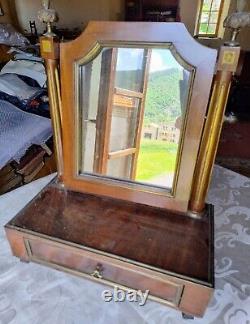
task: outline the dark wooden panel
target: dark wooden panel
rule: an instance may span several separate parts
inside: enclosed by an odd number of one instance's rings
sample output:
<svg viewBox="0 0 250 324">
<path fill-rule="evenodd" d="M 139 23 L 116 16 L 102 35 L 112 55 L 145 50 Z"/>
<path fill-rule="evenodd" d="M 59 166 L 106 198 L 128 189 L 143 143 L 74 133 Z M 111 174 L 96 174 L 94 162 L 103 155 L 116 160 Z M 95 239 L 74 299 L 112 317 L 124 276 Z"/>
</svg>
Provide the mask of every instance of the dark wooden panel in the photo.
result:
<svg viewBox="0 0 250 324">
<path fill-rule="evenodd" d="M 205 217 L 201 220 L 194 219 L 173 213 L 166 210 L 103 197 L 63 190 L 52 184 L 48 187 L 15 218 L 8 224 L 52 237 L 71 242 L 99 250 L 164 270 L 172 272 L 211 284 L 213 278 L 211 265 L 212 255 L 212 243 L 210 217 Z"/>
</svg>

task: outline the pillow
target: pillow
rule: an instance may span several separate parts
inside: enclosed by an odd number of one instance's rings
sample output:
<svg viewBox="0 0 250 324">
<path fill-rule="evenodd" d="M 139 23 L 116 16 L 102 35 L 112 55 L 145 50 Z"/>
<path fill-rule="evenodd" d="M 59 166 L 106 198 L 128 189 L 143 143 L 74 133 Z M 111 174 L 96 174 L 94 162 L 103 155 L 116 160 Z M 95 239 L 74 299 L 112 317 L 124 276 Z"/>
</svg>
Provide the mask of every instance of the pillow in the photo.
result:
<svg viewBox="0 0 250 324">
<path fill-rule="evenodd" d="M 0 24 L 0 44 L 2 44 L 10 46 L 17 46 L 21 47 L 29 44 L 30 43 L 28 39 L 21 34 L 22 33 L 17 32 L 11 24 Z"/>
</svg>

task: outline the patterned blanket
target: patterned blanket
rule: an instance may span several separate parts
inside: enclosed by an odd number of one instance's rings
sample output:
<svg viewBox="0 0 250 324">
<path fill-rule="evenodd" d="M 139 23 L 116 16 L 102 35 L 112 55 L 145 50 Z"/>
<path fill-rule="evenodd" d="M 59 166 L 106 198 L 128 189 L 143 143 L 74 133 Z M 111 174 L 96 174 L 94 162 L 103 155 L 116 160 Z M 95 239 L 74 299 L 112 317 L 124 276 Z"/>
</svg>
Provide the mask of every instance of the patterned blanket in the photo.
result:
<svg viewBox="0 0 250 324">
<path fill-rule="evenodd" d="M 0 100 L 0 169 L 8 163 L 9 161 L 14 160 L 18 162 L 25 153 L 28 148 L 33 144 L 41 145 L 47 141 L 52 135 L 51 121 L 49 119 L 22 111 L 10 103 L 6 101 Z"/>
</svg>

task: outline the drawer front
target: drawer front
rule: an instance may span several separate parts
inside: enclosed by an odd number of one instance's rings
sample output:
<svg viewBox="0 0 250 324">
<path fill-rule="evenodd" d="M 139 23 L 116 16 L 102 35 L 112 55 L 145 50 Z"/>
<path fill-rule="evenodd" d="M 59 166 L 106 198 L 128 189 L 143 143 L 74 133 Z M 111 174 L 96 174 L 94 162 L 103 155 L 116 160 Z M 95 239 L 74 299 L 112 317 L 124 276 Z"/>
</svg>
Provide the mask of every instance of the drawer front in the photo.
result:
<svg viewBox="0 0 250 324">
<path fill-rule="evenodd" d="M 29 259 L 39 262 L 44 262 L 53 266 L 59 267 L 60 269 L 76 271 L 80 274 L 89 276 L 104 283 L 126 289 L 143 290 L 141 291 L 149 290 L 149 294 L 151 298 L 164 302 L 174 307 L 178 307 L 183 293 L 184 285 L 176 283 L 164 278 L 165 274 L 158 274 L 157 272 L 143 268 L 139 266 L 130 264 L 116 259 L 93 252 L 59 243 L 55 243 L 44 239 L 30 239 L 25 238 L 24 241 Z"/>
</svg>

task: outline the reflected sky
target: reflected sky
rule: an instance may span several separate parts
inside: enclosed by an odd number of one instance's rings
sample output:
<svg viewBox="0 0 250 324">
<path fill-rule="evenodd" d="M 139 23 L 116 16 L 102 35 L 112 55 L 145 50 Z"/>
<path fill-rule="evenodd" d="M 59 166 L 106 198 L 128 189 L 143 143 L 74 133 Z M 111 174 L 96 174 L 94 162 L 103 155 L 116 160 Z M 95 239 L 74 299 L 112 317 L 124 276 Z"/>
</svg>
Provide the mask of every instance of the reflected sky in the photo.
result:
<svg viewBox="0 0 250 324">
<path fill-rule="evenodd" d="M 144 51 L 143 49 L 127 48 L 119 48 L 118 52 L 117 65 L 117 71 L 130 70 L 137 70 L 142 68 L 143 53 Z M 150 73 L 163 70 L 176 68 L 178 69 L 182 68 L 176 60 L 169 49 L 152 49 L 151 61 L 150 66 Z"/>
</svg>

